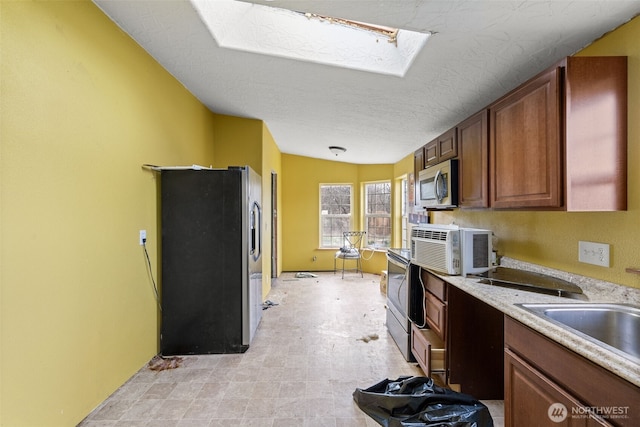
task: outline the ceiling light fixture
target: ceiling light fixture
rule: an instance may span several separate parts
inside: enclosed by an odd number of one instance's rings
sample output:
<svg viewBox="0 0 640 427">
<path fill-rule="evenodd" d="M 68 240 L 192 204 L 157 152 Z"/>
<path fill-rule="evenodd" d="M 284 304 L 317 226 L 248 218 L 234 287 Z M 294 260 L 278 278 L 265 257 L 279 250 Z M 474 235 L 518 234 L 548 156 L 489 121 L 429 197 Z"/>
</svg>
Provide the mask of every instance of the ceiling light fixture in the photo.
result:
<svg viewBox="0 0 640 427">
<path fill-rule="evenodd" d="M 334 154 L 337 156 L 342 153 L 346 152 L 346 148 L 338 146 L 329 146 L 329 150 Z"/>
</svg>

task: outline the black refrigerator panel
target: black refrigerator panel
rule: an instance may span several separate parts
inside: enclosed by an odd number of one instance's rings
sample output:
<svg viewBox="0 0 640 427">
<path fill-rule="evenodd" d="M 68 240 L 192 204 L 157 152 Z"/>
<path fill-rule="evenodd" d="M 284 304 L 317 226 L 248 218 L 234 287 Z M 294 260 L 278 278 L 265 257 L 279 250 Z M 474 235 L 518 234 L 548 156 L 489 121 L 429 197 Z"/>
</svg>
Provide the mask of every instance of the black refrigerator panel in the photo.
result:
<svg viewBox="0 0 640 427">
<path fill-rule="evenodd" d="M 247 216 L 246 201 L 243 195 L 242 169 L 224 170 L 167 170 L 161 172 L 161 213 L 162 247 L 161 294 L 162 302 L 161 355 L 174 355 L 245 352 L 248 346 L 243 340 L 243 282 L 247 273 L 246 258 Z"/>
</svg>

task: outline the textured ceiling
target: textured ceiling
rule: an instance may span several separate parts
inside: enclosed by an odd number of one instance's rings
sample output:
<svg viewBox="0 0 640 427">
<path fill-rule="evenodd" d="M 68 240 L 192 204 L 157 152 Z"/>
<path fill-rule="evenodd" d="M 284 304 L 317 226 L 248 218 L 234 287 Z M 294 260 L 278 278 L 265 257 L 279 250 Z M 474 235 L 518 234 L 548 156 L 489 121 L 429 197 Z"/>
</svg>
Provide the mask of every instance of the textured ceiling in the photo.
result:
<svg viewBox="0 0 640 427">
<path fill-rule="evenodd" d="M 561 0 L 494 1 L 476 0 L 280 0 L 252 2 L 278 7 L 435 34 L 427 42 L 403 78 L 235 50 L 220 48 L 188 0 L 93 0 L 103 11 L 213 112 L 263 120 L 271 132 L 280 150 L 285 153 L 363 164 L 394 163 L 564 56 L 571 55 L 640 13 L 640 0 L 565 1 Z M 336 157 L 327 150 L 330 145 L 346 146 L 347 152 Z"/>
</svg>

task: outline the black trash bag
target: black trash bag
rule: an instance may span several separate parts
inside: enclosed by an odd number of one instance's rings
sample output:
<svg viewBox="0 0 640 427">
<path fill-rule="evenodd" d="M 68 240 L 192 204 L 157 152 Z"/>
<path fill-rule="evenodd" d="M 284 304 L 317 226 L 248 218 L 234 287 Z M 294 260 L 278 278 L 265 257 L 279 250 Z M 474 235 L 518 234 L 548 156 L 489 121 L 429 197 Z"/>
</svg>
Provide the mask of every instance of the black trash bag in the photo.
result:
<svg viewBox="0 0 640 427">
<path fill-rule="evenodd" d="M 433 379 L 426 377 L 401 377 L 396 380 L 386 379 L 371 387 L 364 389 L 357 388 L 353 394 L 354 400 L 360 409 L 384 427 L 493 427 L 493 421 L 487 407 L 471 396 L 453 391 L 434 384 Z"/>
</svg>

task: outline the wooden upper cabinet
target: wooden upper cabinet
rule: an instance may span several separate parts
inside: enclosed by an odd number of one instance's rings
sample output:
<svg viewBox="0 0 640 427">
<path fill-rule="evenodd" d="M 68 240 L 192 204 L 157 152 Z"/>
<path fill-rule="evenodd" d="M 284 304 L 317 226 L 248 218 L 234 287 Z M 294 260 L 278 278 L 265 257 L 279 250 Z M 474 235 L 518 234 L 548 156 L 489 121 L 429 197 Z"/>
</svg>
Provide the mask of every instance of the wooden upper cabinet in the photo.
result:
<svg viewBox="0 0 640 427">
<path fill-rule="evenodd" d="M 424 159 L 424 146 L 414 152 L 414 180 L 413 189 L 414 195 L 413 200 L 414 206 L 419 206 L 420 204 L 418 189 L 419 189 L 419 173 L 425 168 Z"/>
<path fill-rule="evenodd" d="M 446 160 L 457 157 L 458 151 L 456 128 L 452 128 L 428 143 L 424 147 L 424 157 L 425 167 L 437 164 Z"/>
<path fill-rule="evenodd" d="M 489 106 L 489 130 L 490 206 L 494 208 L 533 208 L 564 209 L 568 211 L 606 211 L 627 210 L 627 57 L 567 57 L 557 65 L 540 74 Z"/>
<path fill-rule="evenodd" d="M 568 57 L 565 62 L 566 122 L 566 209 L 572 211 L 608 211 L 627 210 L 627 57 Z"/>
<path fill-rule="evenodd" d="M 438 153 L 438 161 L 441 162 L 453 158 L 457 157 L 458 153 L 458 146 L 457 141 L 456 128 L 454 127 L 438 137 L 436 141 L 437 141 Z"/>
<path fill-rule="evenodd" d="M 490 190 L 491 206 L 495 208 L 558 207 L 562 206 L 562 171 L 561 162 L 562 156 L 561 133 L 561 68 L 554 67 L 531 80 L 490 106 L 490 158 L 489 162 L 491 182 Z"/>
<path fill-rule="evenodd" d="M 418 173 L 425 168 L 424 153 L 424 147 L 421 147 L 421 148 L 415 151 L 414 154 L 414 170 L 415 178 L 417 181 L 418 177 Z"/>
<path fill-rule="evenodd" d="M 488 136 L 488 110 L 482 110 L 458 125 L 457 130 L 457 135 L 459 163 L 459 206 L 463 208 L 484 208 L 489 207 Z"/>
<path fill-rule="evenodd" d="M 464 208 L 537 209 L 577 211 L 614 211 L 627 210 L 627 57 L 567 57 L 496 101 L 487 110 L 476 114 L 422 147 L 415 155 L 416 173 L 427 167 L 455 157 L 459 158 L 459 183 L 460 206 Z"/>
<path fill-rule="evenodd" d="M 428 143 L 424 146 L 424 159 L 425 167 L 432 165 L 439 163 L 438 162 L 437 140 L 433 140 Z"/>
</svg>

